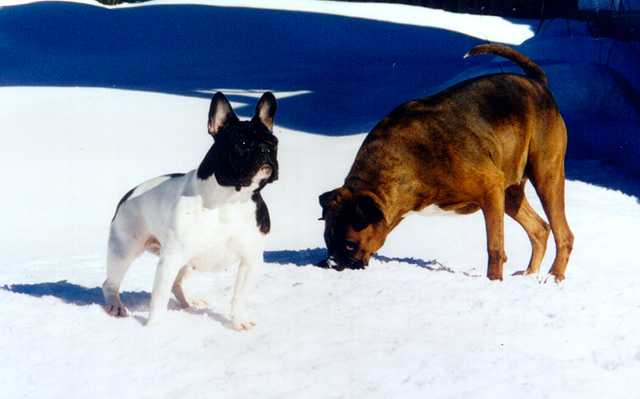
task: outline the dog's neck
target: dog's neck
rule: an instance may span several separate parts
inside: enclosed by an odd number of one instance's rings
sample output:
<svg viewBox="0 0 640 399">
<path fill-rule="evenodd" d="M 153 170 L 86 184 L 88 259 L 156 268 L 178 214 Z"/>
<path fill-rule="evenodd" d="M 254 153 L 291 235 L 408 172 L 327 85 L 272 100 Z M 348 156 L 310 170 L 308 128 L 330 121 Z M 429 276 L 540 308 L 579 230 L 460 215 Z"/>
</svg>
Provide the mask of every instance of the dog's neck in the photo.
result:
<svg viewBox="0 0 640 399">
<path fill-rule="evenodd" d="M 210 209 L 216 208 L 226 204 L 235 203 L 241 203 L 251 200 L 252 195 L 258 186 L 253 184 L 247 187 L 241 187 L 239 191 L 233 186 L 224 186 L 219 184 L 214 173 L 208 179 L 200 179 L 194 174 L 192 178 L 193 180 L 193 187 L 197 193 L 201 196 L 204 207 Z"/>
<path fill-rule="evenodd" d="M 361 192 L 367 192 L 373 195 L 376 202 L 381 207 L 387 224 L 392 228 L 396 226 L 408 212 L 416 209 L 416 198 L 422 198 L 419 194 L 415 192 L 415 185 L 411 184 L 402 184 L 402 182 L 393 182 L 396 185 L 374 184 L 366 180 L 355 174 L 350 174 L 345 181 L 345 185 L 354 193 Z"/>
</svg>

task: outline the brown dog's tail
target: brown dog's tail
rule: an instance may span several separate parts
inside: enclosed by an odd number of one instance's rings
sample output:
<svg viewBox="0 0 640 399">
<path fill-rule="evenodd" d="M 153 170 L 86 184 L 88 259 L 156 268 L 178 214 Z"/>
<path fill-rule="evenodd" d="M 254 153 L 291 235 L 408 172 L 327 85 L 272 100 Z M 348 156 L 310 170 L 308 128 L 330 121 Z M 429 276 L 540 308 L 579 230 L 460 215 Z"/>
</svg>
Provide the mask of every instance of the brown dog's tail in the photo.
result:
<svg viewBox="0 0 640 399">
<path fill-rule="evenodd" d="M 529 58 L 510 47 L 498 44 L 482 44 L 475 47 L 465 54 L 464 58 L 481 54 L 486 54 L 490 53 L 498 55 L 508 59 L 518 65 L 524 71 L 526 76 L 546 86 L 548 82 L 546 75 L 540 67 Z"/>
</svg>

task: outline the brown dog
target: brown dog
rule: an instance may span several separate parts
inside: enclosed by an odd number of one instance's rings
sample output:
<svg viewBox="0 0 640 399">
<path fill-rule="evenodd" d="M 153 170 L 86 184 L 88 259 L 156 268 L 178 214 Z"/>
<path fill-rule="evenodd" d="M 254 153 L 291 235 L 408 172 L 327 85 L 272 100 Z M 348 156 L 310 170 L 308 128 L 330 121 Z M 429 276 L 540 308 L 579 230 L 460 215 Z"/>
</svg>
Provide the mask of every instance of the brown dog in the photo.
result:
<svg viewBox="0 0 640 399">
<path fill-rule="evenodd" d="M 566 220 L 564 206 L 564 159 L 567 142 L 566 127 L 547 85 L 547 79 L 541 68 L 525 56 L 506 46 L 490 44 L 476 46 L 466 56 L 493 53 L 511 60 L 524 70 L 526 76 L 508 73 L 493 74 L 470 79 L 432 96 L 403 104 L 394 110 L 373 128 L 364 141 L 343 186 L 320 196 L 330 265 L 340 270 L 344 268 L 364 268 L 373 253 L 381 247 L 390 231 L 410 212 L 435 206 L 441 210 L 467 214 L 482 210 L 486 223 L 489 280 L 502 279 L 505 256 L 503 226 L 505 213 L 517 221 L 528 234 L 532 247 L 531 259 L 524 274 L 538 273 L 546 248 L 550 227 L 530 206 L 524 194 L 525 181 L 529 178 L 535 188 L 550 222 L 556 245 L 556 257 L 549 272 L 558 283 L 563 280 L 574 239 Z"/>
</svg>

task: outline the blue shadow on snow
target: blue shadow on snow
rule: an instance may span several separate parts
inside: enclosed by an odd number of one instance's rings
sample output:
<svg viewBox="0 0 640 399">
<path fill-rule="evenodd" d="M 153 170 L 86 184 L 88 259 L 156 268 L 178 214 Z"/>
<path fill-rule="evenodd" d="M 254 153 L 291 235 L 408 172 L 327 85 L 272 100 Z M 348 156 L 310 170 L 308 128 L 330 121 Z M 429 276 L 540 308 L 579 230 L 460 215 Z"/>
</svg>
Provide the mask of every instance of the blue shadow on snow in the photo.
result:
<svg viewBox="0 0 640 399">
<path fill-rule="evenodd" d="M 24 294 L 36 297 L 52 296 L 68 303 L 81 306 L 97 304 L 104 305 L 102 290 L 100 287 L 89 288 L 63 280 L 56 282 L 49 282 L 29 284 L 21 284 L 3 285 L 0 289 L 16 293 Z M 138 291 L 136 292 L 125 292 L 121 293 L 121 298 L 124 303 L 131 307 L 136 307 L 146 305 L 150 299 L 150 295 L 148 292 Z"/>
<path fill-rule="evenodd" d="M 47 282 L 27 284 L 12 284 L 0 286 L 0 290 L 37 297 L 51 296 L 68 303 L 81 306 L 90 305 L 104 305 L 103 295 L 100 287 L 89 288 L 63 280 L 55 282 Z M 298 266 L 313 266 L 326 259 L 326 248 L 314 248 L 313 249 L 295 250 L 266 251 L 264 255 L 265 262 L 279 264 L 292 264 Z M 454 273 L 456 272 L 434 260 L 425 260 L 414 258 L 393 258 L 380 255 L 374 255 L 375 259 L 384 262 L 390 262 L 394 261 L 408 264 L 431 271 L 443 271 Z M 150 300 L 150 293 L 143 291 L 129 291 L 121 293 L 121 300 L 129 307 L 133 309 L 147 306 Z"/>
<path fill-rule="evenodd" d="M 208 98 L 212 89 L 295 91 L 307 89 L 309 93 L 280 99 L 278 125 L 313 133 L 335 136 L 364 132 L 400 103 L 428 95 L 461 79 L 492 72 L 513 71 L 520 73 L 512 64 L 480 57 L 463 62 L 462 55 L 481 40 L 446 30 L 315 13 L 197 5 L 155 5 L 113 9 L 83 4 L 59 2 L 41 2 L 0 8 L 0 86 L 74 86 L 131 89 Z M 579 162 L 568 166 L 567 176 L 640 196 L 637 155 L 636 120 L 620 121 L 620 126 L 608 126 L 616 121 L 605 120 L 595 131 L 615 136 L 614 145 L 604 144 L 585 133 L 594 130 L 594 123 L 576 100 L 575 84 L 565 85 L 568 81 L 587 83 L 586 77 L 599 73 L 614 83 L 594 85 L 599 95 L 607 87 L 624 87 L 623 82 L 607 73 L 577 68 L 581 73 L 576 76 L 576 67 L 551 60 L 536 59 L 550 75 L 551 85 L 569 125 L 570 141 L 568 158 L 573 159 L 602 159 L 628 172 L 619 177 L 615 172 L 603 175 L 602 171 Z M 231 100 L 253 104 L 255 99 L 247 95 L 231 94 Z M 252 106 L 238 109 L 240 116 L 251 116 Z"/>
<path fill-rule="evenodd" d="M 345 135 L 369 130 L 375 122 L 401 102 L 426 95 L 429 88 L 453 76 L 464 68 L 463 55 L 481 40 L 445 30 L 315 13 L 197 5 L 150 5 L 139 7 L 109 9 L 92 5 L 58 2 L 40 2 L 0 8 L 0 86 L 74 86 L 131 89 L 200 97 L 211 97 L 206 91 L 218 88 L 285 91 L 308 90 L 312 93 L 280 99 L 278 124 L 303 131 L 328 135 Z M 253 104 L 255 99 L 240 95 L 230 95 L 232 100 Z M 252 106 L 237 111 L 243 116 L 252 111 Z"/>
</svg>

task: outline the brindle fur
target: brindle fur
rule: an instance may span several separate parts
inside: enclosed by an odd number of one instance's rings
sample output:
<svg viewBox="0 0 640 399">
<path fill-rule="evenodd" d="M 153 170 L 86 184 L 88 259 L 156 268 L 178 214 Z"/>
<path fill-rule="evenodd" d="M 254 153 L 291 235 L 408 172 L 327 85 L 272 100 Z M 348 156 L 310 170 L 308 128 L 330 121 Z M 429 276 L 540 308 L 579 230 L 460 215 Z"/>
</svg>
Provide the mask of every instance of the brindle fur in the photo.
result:
<svg viewBox="0 0 640 399">
<path fill-rule="evenodd" d="M 528 76 L 506 73 L 483 76 L 465 81 L 427 98 L 408 102 L 398 107 L 374 127 L 361 146 L 343 187 L 324 194 L 324 210 L 330 255 L 345 258 L 345 251 L 337 247 L 346 240 L 357 243 L 359 247 L 347 255 L 366 264 L 372 254 L 381 247 L 388 233 L 411 211 L 417 211 L 431 205 L 465 215 L 482 209 L 486 224 L 488 261 L 487 277 L 493 280 L 502 278 L 505 260 L 503 221 L 505 213 L 517 221 L 528 234 L 532 247 L 532 256 L 524 274 L 538 273 L 549 234 L 549 226 L 530 206 L 524 194 L 525 182 L 530 179 L 541 201 L 554 235 L 557 251 L 550 273 L 557 282 L 563 280 L 574 239 L 566 220 L 564 205 L 564 159 L 567 143 L 566 128 L 541 69 L 526 57 L 505 46 L 483 45 L 474 48 L 469 54 L 494 53 L 510 59 L 523 68 Z M 359 230 L 349 226 L 341 226 L 335 221 L 351 219 L 344 215 L 348 203 L 357 203 L 364 195 L 372 198 L 385 217 Z M 336 231 L 343 231 L 344 237 L 333 237 Z"/>
</svg>

